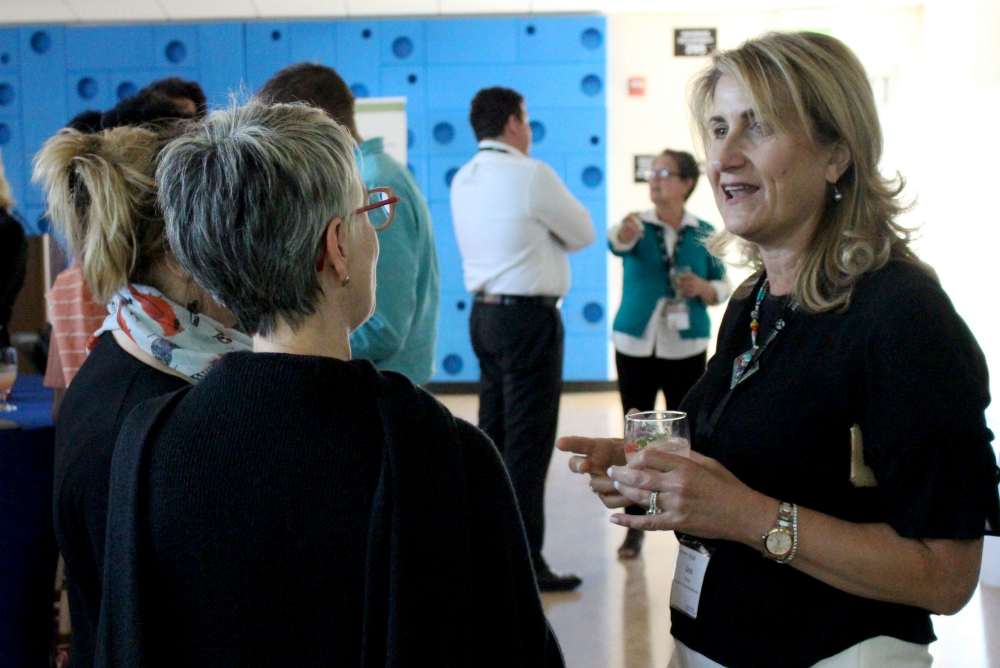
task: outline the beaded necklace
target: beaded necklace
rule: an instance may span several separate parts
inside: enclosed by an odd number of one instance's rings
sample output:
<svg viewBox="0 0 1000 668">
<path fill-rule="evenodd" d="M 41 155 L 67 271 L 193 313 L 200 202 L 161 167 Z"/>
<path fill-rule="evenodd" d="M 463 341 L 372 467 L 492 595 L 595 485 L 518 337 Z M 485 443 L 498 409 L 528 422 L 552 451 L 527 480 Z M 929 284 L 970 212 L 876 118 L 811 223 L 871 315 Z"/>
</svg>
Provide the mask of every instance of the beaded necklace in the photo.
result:
<svg viewBox="0 0 1000 668">
<path fill-rule="evenodd" d="M 751 313 L 751 320 L 750 327 L 752 346 L 750 350 L 736 357 L 734 361 L 731 388 L 735 388 L 739 383 L 748 378 L 759 370 L 759 359 L 768 346 L 772 343 L 785 326 L 784 309 L 768 336 L 762 345 L 758 346 L 758 334 L 760 327 L 760 311 L 762 303 L 766 296 L 769 288 L 769 280 L 765 277 L 757 293 L 754 307 Z M 794 311 L 796 307 L 793 303 L 790 308 Z"/>
</svg>

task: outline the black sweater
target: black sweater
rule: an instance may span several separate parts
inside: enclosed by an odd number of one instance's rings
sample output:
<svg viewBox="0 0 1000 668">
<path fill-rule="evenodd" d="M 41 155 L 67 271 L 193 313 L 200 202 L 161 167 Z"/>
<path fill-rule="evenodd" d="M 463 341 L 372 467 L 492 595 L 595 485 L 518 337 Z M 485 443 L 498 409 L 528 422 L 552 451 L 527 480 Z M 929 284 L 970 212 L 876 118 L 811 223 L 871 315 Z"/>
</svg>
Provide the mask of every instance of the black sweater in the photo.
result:
<svg viewBox="0 0 1000 668">
<path fill-rule="evenodd" d="M 110 468 L 114 445 L 122 424 L 133 408 L 149 399 L 175 391 L 189 385 L 184 379 L 155 369 L 123 351 L 114 340 L 111 333 L 105 333 L 100 338 L 71 384 L 61 405 L 56 425 L 53 518 L 57 541 L 66 564 L 67 584 L 73 629 L 70 667 L 90 667 L 93 663 L 95 638 L 100 607 Z"/>
<path fill-rule="evenodd" d="M 811 314 L 783 309 L 784 299 L 768 297 L 762 308 L 760 340 L 765 340 L 783 310 L 788 324 L 761 357 L 759 371 L 736 387 L 709 436 L 706 426 L 730 387 L 734 358 L 751 348 L 750 315 L 756 294 L 756 277 L 734 293 L 721 326 L 716 355 L 680 407 L 692 416 L 693 449 L 720 461 L 745 484 L 767 495 L 855 523 L 888 523 L 902 537 L 970 540 L 1000 530 L 996 463 L 983 413 L 989 402 L 987 369 L 982 351 L 938 283 L 916 265 L 893 261 L 882 269 L 862 276 L 846 312 Z M 672 610 L 672 634 L 693 649 L 730 668 L 804 668 L 864 640 L 883 635 L 923 645 L 934 640 L 929 612 L 914 607 L 862 598 L 829 586 L 791 567 L 762 558 L 760 551 L 737 543 L 713 539 L 714 552 L 705 575 L 697 620 Z M 874 471 L 878 487 L 856 488 L 850 482 L 851 455 L 850 428 L 861 425 L 865 461 Z"/>
<path fill-rule="evenodd" d="M 162 402 L 140 406 L 125 425 L 113 465 L 107 572 L 97 666 L 280 666 L 325 665 L 396 666 L 416 664 L 525 666 L 562 665 L 561 656 L 543 614 L 514 497 L 500 458 L 487 437 L 398 374 L 379 374 L 369 362 L 272 354 L 232 353 L 195 388 L 163 409 L 162 427 L 149 427 Z"/>
</svg>

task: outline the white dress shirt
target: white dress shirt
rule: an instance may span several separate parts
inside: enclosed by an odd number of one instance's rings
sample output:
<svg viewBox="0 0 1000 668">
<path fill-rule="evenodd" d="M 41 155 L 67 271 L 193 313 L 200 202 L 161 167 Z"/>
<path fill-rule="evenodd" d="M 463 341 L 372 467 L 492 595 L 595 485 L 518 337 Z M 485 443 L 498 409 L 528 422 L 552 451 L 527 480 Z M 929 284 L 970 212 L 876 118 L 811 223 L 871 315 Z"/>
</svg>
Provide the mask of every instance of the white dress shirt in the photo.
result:
<svg viewBox="0 0 1000 668">
<path fill-rule="evenodd" d="M 661 359 L 685 359 L 707 351 L 708 338 L 685 339 L 681 337 L 679 330 L 669 328 L 665 307 L 667 300 L 664 296 L 658 301 L 642 337 L 634 337 L 622 332 L 612 331 L 612 341 L 617 351 L 633 357 L 649 357 L 654 355 Z M 658 219 L 654 208 L 640 214 L 641 220 L 664 228 L 667 251 L 672 256 L 677 241 L 678 232 Z M 608 238 L 615 251 L 624 252 L 629 250 L 638 242 L 638 238 L 627 244 L 618 241 L 618 234 L 621 228 L 621 223 L 608 229 Z M 729 296 L 729 286 L 724 280 L 710 281 L 715 290 L 718 304 Z M 680 227 L 698 228 L 698 220 L 686 210 L 681 221 Z"/>
<path fill-rule="evenodd" d="M 483 139 L 478 153 L 455 174 L 451 186 L 451 204 L 453 227 L 462 258 L 466 290 L 473 293 L 553 296 L 562 298 L 570 289 L 570 271 L 568 253 L 576 252 L 595 242 L 595 233 L 589 212 L 569 191 L 552 168 L 543 162 L 530 158 L 506 143 Z"/>
</svg>

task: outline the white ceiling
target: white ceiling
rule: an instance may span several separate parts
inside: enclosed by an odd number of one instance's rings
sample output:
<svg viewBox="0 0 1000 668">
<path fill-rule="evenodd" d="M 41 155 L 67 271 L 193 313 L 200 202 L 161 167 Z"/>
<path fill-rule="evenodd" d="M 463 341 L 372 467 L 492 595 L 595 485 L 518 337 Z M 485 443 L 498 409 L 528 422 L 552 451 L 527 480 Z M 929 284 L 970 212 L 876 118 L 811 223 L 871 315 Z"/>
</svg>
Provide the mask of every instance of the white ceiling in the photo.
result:
<svg viewBox="0 0 1000 668">
<path fill-rule="evenodd" d="M 288 18 L 367 16 L 406 16 L 580 12 L 618 13 L 623 12 L 681 12 L 694 10 L 691 0 L 0 0 L 0 24 L 14 24 L 44 22 L 73 23 L 93 23 L 222 19 Z M 699 11 L 766 10 L 863 7 L 894 7 L 919 5 L 921 0 L 765 0 L 753 2 L 746 0 L 701 0 L 695 8 Z"/>
</svg>

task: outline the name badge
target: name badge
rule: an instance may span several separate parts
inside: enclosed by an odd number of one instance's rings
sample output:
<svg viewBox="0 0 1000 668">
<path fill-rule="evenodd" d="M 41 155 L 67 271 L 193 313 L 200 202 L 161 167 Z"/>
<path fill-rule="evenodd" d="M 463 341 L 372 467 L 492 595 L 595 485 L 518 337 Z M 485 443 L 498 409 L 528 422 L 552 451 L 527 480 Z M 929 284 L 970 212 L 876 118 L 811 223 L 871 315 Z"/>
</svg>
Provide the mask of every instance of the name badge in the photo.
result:
<svg viewBox="0 0 1000 668">
<path fill-rule="evenodd" d="M 697 615 L 704 577 L 714 549 L 704 545 L 696 539 L 688 536 L 678 535 L 679 545 L 670 596 L 670 606 L 694 619 Z"/>
<path fill-rule="evenodd" d="M 673 330 L 685 330 L 690 329 L 690 318 L 688 304 L 684 301 L 678 301 L 676 302 L 671 302 L 666 305 L 666 321 L 668 329 Z"/>
</svg>

